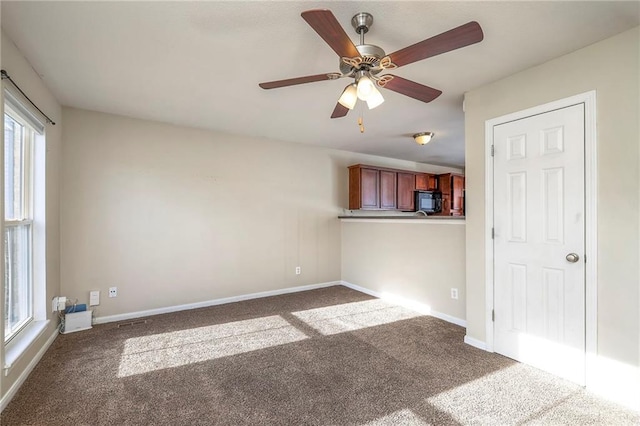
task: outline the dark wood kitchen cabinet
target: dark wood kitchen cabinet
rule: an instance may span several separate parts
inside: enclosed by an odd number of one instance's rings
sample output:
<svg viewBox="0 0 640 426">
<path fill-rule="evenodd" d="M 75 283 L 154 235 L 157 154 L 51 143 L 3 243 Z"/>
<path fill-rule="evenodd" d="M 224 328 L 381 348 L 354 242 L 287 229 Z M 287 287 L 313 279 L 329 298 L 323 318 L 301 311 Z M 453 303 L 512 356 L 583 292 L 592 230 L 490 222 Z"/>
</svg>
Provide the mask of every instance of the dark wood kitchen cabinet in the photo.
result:
<svg viewBox="0 0 640 426">
<path fill-rule="evenodd" d="M 361 195 L 359 208 L 368 209 L 366 208 L 371 208 L 375 209 L 379 207 L 379 174 L 378 170 L 364 168 L 360 170 L 360 189 Z"/>
<path fill-rule="evenodd" d="M 438 189 L 438 176 L 426 173 L 418 173 L 415 177 L 416 181 L 415 188 L 417 190 L 434 190 Z"/>
<path fill-rule="evenodd" d="M 397 173 L 391 170 L 376 168 L 369 166 L 355 165 L 349 167 L 349 209 L 377 209 L 392 210 L 396 209 Z"/>
<path fill-rule="evenodd" d="M 357 164 L 349 167 L 349 210 L 390 210 L 415 211 L 415 190 L 441 190 L 443 198 L 443 211 L 438 215 L 455 216 L 464 215 L 464 176 L 453 173 L 438 175 L 412 171 Z"/>
<path fill-rule="evenodd" d="M 465 186 L 465 180 L 464 176 L 456 175 L 452 175 L 451 182 L 452 189 L 451 190 L 451 214 L 454 216 L 465 216 L 464 208 Z"/>
<path fill-rule="evenodd" d="M 417 176 L 413 173 L 403 172 L 397 172 L 397 209 L 404 211 L 414 211 L 415 200 L 416 180 Z"/>
<path fill-rule="evenodd" d="M 396 198 L 397 196 L 397 173 L 392 171 L 382 170 L 379 171 L 380 181 L 380 209 L 387 210 L 393 210 L 397 208 Z"/>
<path fill-rule="evenodd" d="M 451 216 L 462 216 L 465 214 L 464 209 L 464 190 L 465 184 L 463 175 L 451 173 L 438 175 L 438 189 L 442 192 L 443 202 L 442 212 L 438 215 Z"/>
</svg>

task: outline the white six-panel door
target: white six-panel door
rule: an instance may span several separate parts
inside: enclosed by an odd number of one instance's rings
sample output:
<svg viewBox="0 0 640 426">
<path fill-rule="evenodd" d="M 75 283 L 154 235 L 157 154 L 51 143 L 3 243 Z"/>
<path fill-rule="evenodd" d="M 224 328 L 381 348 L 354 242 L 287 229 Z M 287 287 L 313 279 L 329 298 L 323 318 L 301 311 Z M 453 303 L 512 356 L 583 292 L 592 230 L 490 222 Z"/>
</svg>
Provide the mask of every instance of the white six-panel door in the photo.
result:
<svg viewBox="0 0 640 426">
<path fill-rule="evenodd" d="M 499 125 L 494 127 L 494 293 L 494 350 L 519 361 L 527 363 L 582 384 L 585 379 L 585 306 L 584 151 L 584 104 L 580 104 Z"/>
</svg>

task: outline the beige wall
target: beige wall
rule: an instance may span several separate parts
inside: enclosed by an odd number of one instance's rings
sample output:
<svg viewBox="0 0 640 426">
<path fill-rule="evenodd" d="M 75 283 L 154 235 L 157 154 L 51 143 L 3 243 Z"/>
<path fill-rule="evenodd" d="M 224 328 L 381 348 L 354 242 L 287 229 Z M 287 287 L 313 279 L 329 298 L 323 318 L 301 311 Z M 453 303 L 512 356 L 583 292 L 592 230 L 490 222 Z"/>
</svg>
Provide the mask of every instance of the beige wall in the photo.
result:
<svg viewBox="0 0 640 426">
<path fill-rule="evenodd" d="M 65 121 L 63 154 L 65 166 L 62 176 L 62 290 L 66 295 L 86 301 L 90 290 L 101 290 L 101 303 L 96 316 L 106 316 L 190 303 L 308 284 L 333 281 L 340 279 L 339 224 L 336 218 L 339 211 L 338 194 L 333 184 L 334 163 L 326 152 L 320 155 L 305 146 L 252 139 L 87 111 L 65 108 L 63 114 Z M 107 293 L 110 286 L 118 286 L 118 298 L 108 298 Z M 303 273 L 297 277 L 294 272 L 299 264 Z"/>
<path fill-rule="evenodd" d="M 348 205 L 348 164 L 361 163 L 425 171 L 446 169 L 409 162 L 311 147 L 306 145 L 248 138 L 69 108 L 64 108 L 64 169 L 62 173 L 61 265 L 62 293 L 86 303 L 89 290 L 101 290 L 101 305 L 95 310 L 98 317 L 130 313 L 284 288 L 335 281 L 341 279 L 340 224 L 337 218 Z M 118 298 L 107 298 L 110 286 L 118 286 Z M 295 276 L 295 266 L 302 266 L 302 275 Z"/>
<path fill-rule="evenodd" d="M 484 128 L 486 120 L 573 95 L 593 90 L 597 91 L 597 115 L 598 265 L 598 356 L 633 366 L 640 366 L 639 271 L 639 153 L 639 29 L 635 28 L 619 35 L 467 93 L 465 99 L 466 112 L 465 117 L 467 196 L 466 268 L 467 272 L 467 309 L 468 335 L 481 341 L 485 339 L 484 225 L 485 191 L 485 175 Z"/>
<path fill-rule="evenodd" d="M 61 107 L 44 83 L 31 67 L 10 39 L 2 32 L 1 66 L 20 86 L 23 91 L 50 117 L 56 122 L 55 126 L 50 125 L 46 126 L 46 272 L 46 286 L 47 300 L 51 300 L 54 296 L 59 294 L 60 285 L 59 254 L 59 181 L 61 146 L 62 118 Z M 4 396 L 32 359 L 56 329 L 58 319 L 54 318 L 47 307 L 47 315 L 52 320 L 47 328 L 11 369 L 8 375 L 0 377 L 0 395 Z M 2 347 L 2 365 L 4 365 L 4 345 Z M 4 298 L 4 292 L 0 292 L 0 298 Z M 4 320 L 4 315 L 0 315 L 0 322 Z M 0 262 L 0 269 L 4 264 Z M 4 306 L 3 299 L 0 306 Z"/>
<path fill-rule="evenodd" d="M 398 223 L 385 223 L 368 221 L 358 222 L 349 219 L 342 223 L 342 280 L 374 291 L 425 305 L 433 310 L 435 315 L 441 314 L 461 320 L 465 320 L 465 224 L 462 220 L 451 223 L 440 222 L 439 220 Z M 459 300 L 453 300 L 450 296 L 450 288 L 457 288 L 459 292 Z"/>
</svg>

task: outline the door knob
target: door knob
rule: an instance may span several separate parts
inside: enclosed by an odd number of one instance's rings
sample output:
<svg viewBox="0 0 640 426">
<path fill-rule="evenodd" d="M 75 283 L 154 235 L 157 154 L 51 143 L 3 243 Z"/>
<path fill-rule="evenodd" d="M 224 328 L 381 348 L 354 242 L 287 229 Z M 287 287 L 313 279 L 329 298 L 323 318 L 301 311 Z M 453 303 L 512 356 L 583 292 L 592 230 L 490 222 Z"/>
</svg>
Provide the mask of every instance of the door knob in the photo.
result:
<svg viewBox="0 0 640 426">
<path fill-rule="evenodd" d="M 571 263 L 575 263 L 578 262 L 579 258 L 579 255 L 575 253 L 570 253 L 566 255 L 566 260 Z"/>
</svg>

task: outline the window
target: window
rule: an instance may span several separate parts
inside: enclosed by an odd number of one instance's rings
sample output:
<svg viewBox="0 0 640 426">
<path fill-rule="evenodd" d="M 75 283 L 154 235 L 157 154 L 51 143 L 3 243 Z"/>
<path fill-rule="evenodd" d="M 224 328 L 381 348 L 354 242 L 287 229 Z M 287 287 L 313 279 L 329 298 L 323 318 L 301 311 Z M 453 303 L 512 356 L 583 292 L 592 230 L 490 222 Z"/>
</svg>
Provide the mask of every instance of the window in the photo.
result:
<svg viewBox="0 0 640 426">
<path fill-rule="evenodd" d="M 36 287 L 34 285 L 34 252 L 33 248 L 34 234 L 34 147 L 36 139 L 39 134 L 28 115 L 22 113 L 20 106 L 5 93 L 4 118 L 4 296 L 4 342 L 10 341 L 34 319 L 34 313 L 38 310 L 34 305 Z"/>
</svg>

